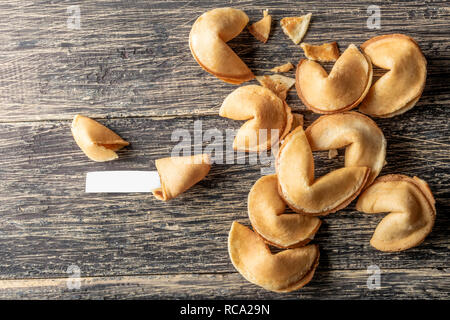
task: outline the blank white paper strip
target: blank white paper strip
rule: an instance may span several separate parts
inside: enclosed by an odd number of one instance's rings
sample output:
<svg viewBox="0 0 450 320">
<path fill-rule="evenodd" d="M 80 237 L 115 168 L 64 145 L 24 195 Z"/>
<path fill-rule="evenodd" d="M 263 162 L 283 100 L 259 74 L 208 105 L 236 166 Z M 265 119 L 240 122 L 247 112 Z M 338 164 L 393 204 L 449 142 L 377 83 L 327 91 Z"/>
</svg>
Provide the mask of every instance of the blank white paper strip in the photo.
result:
<svg viewBox="0 0 450 320">
<path fill-rule="evenodd" d="M 103 171 L 99 172 L 88 172 L 86 176 L 86 193 L 122 193 L 145 192 L 150 192 L 154 189 L 161 187 L 159 175 L 157 171 Z"/>
</svg>

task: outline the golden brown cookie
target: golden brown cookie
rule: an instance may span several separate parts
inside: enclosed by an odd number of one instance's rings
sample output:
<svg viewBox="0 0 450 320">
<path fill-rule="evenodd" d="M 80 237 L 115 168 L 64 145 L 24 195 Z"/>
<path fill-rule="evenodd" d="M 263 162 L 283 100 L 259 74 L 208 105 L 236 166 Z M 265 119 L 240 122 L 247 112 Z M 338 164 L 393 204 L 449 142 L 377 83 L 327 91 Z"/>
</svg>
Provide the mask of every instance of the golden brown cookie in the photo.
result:
<svg viewBox="0 0 450 320">
<path fill-rule="evenodd" d="M 241 275 L 249 281 L 268 290 L 279 292 L 289 292 L 299 289 L 308 283 L 312 279 L 319 260 L 319 250 L 317 245 L 309 245 L 301 248 L 289 249 L 273 254 L 272 254 L 267 246 L 262 239 L 248 228 L 242 225 L 237 222 L 233 222 L 228 239 L 228 249 L 231 260 L 234 266 Z"/>
<path fill-rule="evenodd" d="M 431 231 L 436 217 L 435 200 L 426 182 L 416 177 L 411 178 L 400 174 L 393 174 L 380 177 L 368 188 L 361 194 L 356 205 L 356 209 L 362 212 L 369 213 L 388 213 L 377 226 L 370 242 L 373 247 L 382 251 L 400 251 L 408 249 L 418 245 L 422 242 Z"/>
<path fill-rule="evenodd" d="M 195 22 L 192 27 L 189 38 L 189 44 L 192 54 L 201 67 L 205 70 L 226 82 L 234 84 L 239 84 L 254 78 L 254 74 L 227 44 L 227 42 L 239 35 L 249 21 L 248 16 L 241 10 L 230 8 L 217 8 L 202 14 Z"/>
<path fill-rule="evenodd" d="M 267 175 L 257 180 L 251 189 L 248 196 L 248 213 L 253 228 L 267 243 L 280 248 L 293 248 L 303 246 L 313 239 L 314 236 L 321 224 L 321 220 L 316 217 L 312 217 L 299 214 L 285 214 L 286 206 L 285 202 L 280 196 L 278 192 L 278 183 L 276 175 Z"/>
<path fill-rule="evenodd" d="M 296 72 L 296 87 L 298 95 L 302 101 L 308 108 L 317 113 L 328 114 L 341 112 L 355 108 L 364 98 L 369 90 L 372 80 L 372 65 L 369 58 L 365 57 L 352 43 L 337 60 L 329 74 L 325 70 L 321 65 L 314 61 L 303 59 L 299 62 Z"/>
<path fill-rule="evenodd" d="M 362 102 L 359 109 L 362 112 L 375 117 L 391 117 L 405 112 L 413 107 L 417 102 L 422 94 L 425 85 L 427 70 L 427 62 L 418 45 L 412 38 L 402 34 L 389 34 L 375 37 L 365 42 L 361 47 L 364 53 L 371 58 L 373 64 L 381 68 L 390 70 L 375 82 Z"/>
<path fill-rule="evenodd" d="M 111 130 L 94 120 L 81 115 L 76 115 L 73 120 L 71 128 L 72 134 L 77 144 L 90 160 L 101 162 L 113 160 L 118 158 L 117 151 L 130 144 Z"/>
<path fill-rule="evenodd" d="M 155 161 L 155 164 L 160 177 L 161 187 L 152 191 L 154 196 L 159 200 L 167 201 L 175 197 L 184 192 L 203 179 L 208 173 L 211 167 L 209 155 L 205 154 L 199 154 L 194 156 L 174 157 L 163 158 Z"/>
<path fill-rule="evenodd" d="M 360 192 L 365 185 L 370 174 L 370 168 L 364 166 L 346 167 L 335 170 L 317 179 L 314 176 L 314 160 L 309 142 L 305 133 L 301 127 L 298 127 L 286 137 L 278 153 L 276 161 L 276 172 L 278 177 L 279 187 L 279 193 L 286 203 L 290 207 L 296 212 L 308 215 L 326 215 L 346 207 Z"/>
<path fill-rule="evenodd" d="M 367 167 L 371 169 L 370 174 L 366 182 L 366 186 L 370 185 L 378 175 L 383 167 L 385 161 L 386 149 L 386 140 L 383 133 L 376 123 L 368 117 L 358 112 L 347 112 L 337 114 L 321 116 L 308 127 L 305 131 L 307 137 L 312 151 L 321 151 L 346 147 L 345 158 L 345 167 Z"/>
</svg>

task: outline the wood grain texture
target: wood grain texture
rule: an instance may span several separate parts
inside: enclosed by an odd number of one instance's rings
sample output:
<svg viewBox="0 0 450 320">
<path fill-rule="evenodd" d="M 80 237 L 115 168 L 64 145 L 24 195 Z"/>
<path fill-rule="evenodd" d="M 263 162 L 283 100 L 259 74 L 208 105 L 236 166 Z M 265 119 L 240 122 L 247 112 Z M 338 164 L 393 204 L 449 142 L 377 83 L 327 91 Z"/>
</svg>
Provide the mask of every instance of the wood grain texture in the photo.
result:
<svg viewBox="0 0 450 320">
<path fill-rule="evenodd" d="M 0 260 L 1 279 L 66 277 L 67 266 L 74 264 L 79 266 L 84 277 L 109 277 L 125 275 L 166 275 L 182 273 L 233 273 L 234 269 L 229 260 L 226 247 L 228 231 L 234 219 L 248 225 L 246 205 L 248 191 L 261 174 L 259 165 L 240 165 L 215 164 L 209 175 L 190 191 L 167 203 L 157 201 L 148 194 L 105 195 L 84 193 L 84 173 L 95 170 L 154 169 L 153 160 L 167 155 L 177 142 L 171 141 L 171 128 L 185 128 L 193 135 L 194 121 L 201 120 L 221 130 L 239 127 L 240 122 L 214 117 L 161 119 L 143 118 L 112 119 L 102 122 L 133 144 L 121 152 L 119 160 L 107 163 L 90 162 L 77 147 L 71 136 L 68 121 L 0 124 L 0 166 L 4 169 L 0 175 L 0 190 L 2 226 L 0 236 L 0 251 L 5 259 Z M 384 269 L 426 269 L 429 274 L 439 273 L 448 266 L 448 248 L 449 204 L 448 150 L 437 156 L 433 155 L 437 145 L 441 148 L 445 119 L 434 127 L 406 126 L 403 121 L 392 124 L 391 120 L 377 121 L 389 140 L 387 159 L 388 164 L 381 173 L 418 174 L 430 184 L 437 201 L 438 216 L 433 232 L 421 246 L 401 253 L 393 254 L 379 252 L 370 247 L 369 240 L 381 216 L 362 214 L 354 211 L 354 204 L 338 213 L 325 218 L 315 240 L 321 247 L 320 274 L 335 270 L 364 270 L 373 263 Z M 328 161 L 326 151 L 316 155 L 317 176 L 342 165 L 343 155 Z M 418 115 L 425 121 L 432 117 L 432 112 L 421 112 L 417 108 L 404 116 L 408 123 L 418 122 Z"/>
<path fill-rule="evenodd" d="M 231 2 L 205 1 L 47 1 L 0 1 L 0 101 L 3 111 L 0 116 L 0 298 L 364 298 L 424 298 L 447 299 L 450 288 L 448 273 L 450 190 L 449 78 L 450 54 L 448 48 L 449 8 L 445 1 L 360 2 L 350 4 L 343 1 L 328 2 L 250 1 Z M 360 44 L 374 35 L 397 32 L 407 33 L 418 41 L 428 61 L 428 77 L 424 95 L 414 109 L 394 119 L 375 119 L 387 138 L 387 165 L 380 174 L 397 173 L 418 176 L 429 183 L 437 202 L 437 219 L 433 231 L 420 246 L 400 253 L 382 253 L 370 247 L 369 240 L 382 215 L 366 215 L 356 212 L 353 203 L 346 209 L 325 218 L 314 242 L 320 245 L 321 257 L 316 276 L 310 284 L 300 291 L 285 295 L 268 292 L 245 281 L 234 269 L 227 255 L 227 235 L 233 219 L 249 225 L 246 208 L 248 191 L 261 174 L 261 164 L 249 164 L 248 156 L 233 155 L 244 164 L 215 164 L 206 179 L 169 203 L 158 202 L 150 194 L 84 194 L 85 172 L 100 170 L 154 170 L 154 159 L 168 156 L 177 142 L 170 139 L 174 129 L 185 129 L 193 135 L 195 121 L 202 120 L 203 131 L 216 128 L 225 135 L 225 129 L 238 129 L 242 123 L 221 118 L 217 115 L 222 99 L 236 87 L 225 83 L 202 71 L 190 55 L 187 39 L 193 20 L 207 9 L 228 5 L 244 9 L 252 22 L 260 18 L 262 9 L 268 8 L 276 21 L 267 44 L 261 44 L 245 31 L 230 44 L 258 75 L 288 60 L 295 64 L 304 54 L 281 31 L 277 22 L 284 16 L 313 12 L 313 19 L 305 40 L 312 43 L 337 41 L 342 51 L 350 43 Z M 119 153 L 119 160 L 107 163 L 92 163 L 77 147 L 70 133 L 70 121 L 76 112 L 94 117 L 132 143 Z M 326 152 L 315 154 L 317 177 L 343 165 L 343 154 L 341 150 L 337 158 L 329 160 Z M 367 266 L 377 264 L 382 270 L 382 290 L 373 291 L 366 289 Z M 381 31 L 366 28 L 367 5 L 378 4 L 382 9 Z M 66 288 L 67 267 L 79 265 L 83 277 L 81 290 L 71 291 Z M 81 30 L 71 30 L 66 27 L 67 6 L 77 4 L 81 7 Z M 294 110 L 305 110 L 292 89 L 287 101 Z M 308 126 L 318 115 L 303 111 Z M 208 142 L 194 144 L 206 148 Z"/>
<path fill-rule="evenodd" d="M 96 299 L 101 298 L 108 299 L 201 299 L 206 296 L 210 299 L 259 299 L 271 298 L 300 300 L 311 299 L 388 299 L 394 297 L 400 299 L 449 298 L 448 270 L 432 272 L 428 269 L 418 269 L 414 270 L 404 269 L 385 269 L 381 275 L 380 284 L 380 289 L 368 290 L 367 285 L 368 273 L 364 270 L 333 270 L 325 272 L 319 272 L 308 285 L 300 290 L 286 294 L 274 293 L 269 293 L 265 290 L 246 281 L 238 273 L 208 274 L 190 274 L 134 276 L 82 278 L 79 290 L 71 290 L 67 288 L 67 278 L 63 278 L 40 280 L 6 280 L 0 281 L 0 299 L 39 299 L 44 296 L 48 299 Z M 345 289 L 345 296 L 335 288 Z"/>
<path fill-rule="evenodd" d="M 424 107 L 448 104 L 450 99 L 448 82 L 450 62 L 448 38 L 450 11 L 446 1 L 360 1 L 350 4 L 346 1 L 321 2 L 313 1 L 292 2 L 288 1 L 179 1 L 149 1 L 145 0 L 125 1 L 29 1 L 5 0 L 0 3 L 0 95 L 3 108 L 0 121 L 10 121 L 49 119 L 69 119 L 76 113 L 88 113 L 98 118 L 204 114 L 215 115 L 223 99 L 235 86 L 226 84 L 202 70 L 192 58 L 188 45 L 188 36 L 192 24 L 198 16 L 209 9 L 224 6 L 234 6 L 246 11 L 252 22 L 261 18 L 261 9 L 268 8 L 275 20 L 269 41 L 263 45 L 246 30 L 229 43 L 256 74 L 263 74 L 273 67 L 289 61 L 296 64 L 304 53 L 286 37 L 279 26 L 281 17 L 311 12 L 314 16 L 304 41 L 314 43 L 337 41 L 342 52 L 351 42 L 359 45 L 375 35 L 400 32 L 408 34 L 418 41 L 429 63 L 427 87 L 418 105 Z M 368 5 L 380 4 L 382 17 L 380 30 L 369 30 L 366 25 Z M 67 29 L 67 6 L 80 4 L 81 29 Z M 304 108 L 294 93 L 290 92 L 291 104 L 296 109 Z"/>
</svg>

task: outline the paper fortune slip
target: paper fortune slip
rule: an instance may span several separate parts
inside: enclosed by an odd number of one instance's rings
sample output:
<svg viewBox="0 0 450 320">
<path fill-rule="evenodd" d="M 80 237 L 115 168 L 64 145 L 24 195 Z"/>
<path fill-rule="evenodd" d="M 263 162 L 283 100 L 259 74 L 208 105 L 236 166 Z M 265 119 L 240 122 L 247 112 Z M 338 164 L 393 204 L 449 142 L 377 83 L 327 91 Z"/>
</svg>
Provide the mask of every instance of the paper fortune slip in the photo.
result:
<svg viewBox="0 0 450 320">
<path fill-rule="evenodd" d="M 86 187 L 85 192 L 90 193 L 122 193 L 145 192 L 150 192 L 154 189 L 161 187 L 160 178 L 157 171 L 102 171 L 100 172 L 88 172 L 86 175 Z"/>
</svg>

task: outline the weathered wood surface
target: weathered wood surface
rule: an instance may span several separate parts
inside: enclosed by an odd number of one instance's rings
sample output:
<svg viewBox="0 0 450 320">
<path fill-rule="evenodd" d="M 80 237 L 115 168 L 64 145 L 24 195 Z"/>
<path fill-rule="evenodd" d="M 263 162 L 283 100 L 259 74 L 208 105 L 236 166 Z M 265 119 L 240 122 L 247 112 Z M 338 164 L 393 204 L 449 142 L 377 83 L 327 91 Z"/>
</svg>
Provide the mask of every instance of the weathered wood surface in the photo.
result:
<svg viewBox="0 0 450 320">
<path fill-rule="evenodd" d="M 80 284 L 80 290 L 71 290 L 67 288 L 67 278 L 61 278 L 37 280 L 8 280 L 0 281 L 2 288 L 0 292 L 0 298 L 40 298 L 44 296 L 50 299 L 96 299 L 100 297 L 107 299 L 201 299 L 206 296 L 210 299 L 268 299 L 267 291 L 244 281 L 238 273 L 216 273 L 214 274 L 189 274 L 134 276 L 83 278 Z M 319 266 L 319 272 L 309 284 L 301 290 L 287 294 L 271 293 L 270 298 L 299 300 L 310 299 L 389 299 L 393 297 L 400 299 L 406 299 L 435 298 L 448 299 L 448 277 L 446 271 L 439 271 L 428 274 L 427 269 L 412 270 L 408 269 L 386 269 L 382 275 L 380 289 L 368 290 L 366 284 L 368 275 L 365 270 L 330 270 L 322 273 Z M 405 274 L 408 274 L 408 281 L 405 281 Z M 345 288 L 345 294 L 339 292 Z"/>
<path fill-rule="evenodd" d="M 242 1 L 237 4 L 220 2 L 120 1 L 0 1 L 0 101 L 3 111 L 0 117 L 0 298 L 357 298 L 448 298 L 450 283 L 448 275 L 448 235 L 450 203 L 449 97 L 450 53 L 448 49 L 449 6 L 443 1 L 380 2 L 382 30 L 370 30 L 366 28 L 367 6 L 375 3 L 364 1 L 357 3 L 307 1 L 302 3 Z M 201 70 L 192 58 L 187 43 L 190 26 L 198 15 L 212 7 L 231 5 L 245 10 L 253 21 L 260 19 L 262 8 L 269 8 L 276 21 L 268 44 L 261 45 L 245 31 L 231 44 L 258 75 L 285 61 L 295 62 L 303 56 L 301 50 L 290 42 L 277 25 L 280 17 L 313 11 L 313 20 L 305 40 L 312 42 L 337 41 L 342 49 L 352 42 L 359 44 L 376 34 L 402 32 L 413 36 L 420 44 L 428 61 L 428 80 L 423 96 L 414 109 L 397 118 L 376 120 L 388 139 L 387 164 L 381 174 L 398 173 L 419 176 L 428 182 L 436 198 L 438 215 L 434 230 L 420 247 L 396 254 L 379 252 L 370 247 L 369 239 L 381 216 L 362 215 L 354 210 L 354 204 L 326 218 L 314 241 L 321 246 L 321 261 L 314 280 L 301 291 L 282 295 L 265 291 L 245 281 L 233 268 L 226 250 L 227 233 L 234 219 L 248 225 L 246 201 L 248 191 L 261 174 L 259 164 L 218 164 L 213 167 L 209 176 L 188 192 L 168 203 L 160 203 L 147 194 L 104 195 L 84 194 L 84 173 L 95 170 L 154 169 L 153 159 L 168 156 L 176 142 L 170 140 L 175 127 L 193 132 L 194 120 L 202 120 L 204 130 L 238 128 L 241 123 L 219 118 L 216 113 L 224 97 L 235 87 L 222 82 Z M 84 156 L 71 137 L 70 120 L 76 112 L 97 118 L 133 144 L 119 153 L 119 160 L 108 163 L 94 163 Z M 343 164 L 343 155 L 329 161 L 324 153 L 317 153 L 315 170 L 319 176 Z M 382 269 L 382 289 L 374 291 L 366 289 L 367 267 L 374 264 Z M 83 279 L 81 290 L 69 291 L 65 285 L 69 265 L 79 265 Z M 81 9 L 81 30 L 67 30 L 67 5 L 79 4 Z M 287 102 L 296 110 L 305 109 L 292 89 Z M 318 116 L 306 111 L 307 125 Z"/>
<path fill-rule="evenodd" d="M 188 36 L 192 24 L 199 15 L 209 9 L 222 6 L 235 6 L 246 11 L 252 22 L 261 19 L 261 9 L 268 8 L 275 20 L 269 41 L 265 44 L 260 43 L 246 30 L 230 43 L 256 74 L 262 74 L 272 67 L 290 61 L 295 64 L 303 55 L 302 50 L 291 42 L 282 32 L 279 22 L 281 17 L 312 12 L 313 16 L 305 41 L 316 43 L 335 40 L 343 50 L 351 43 L 360 44 L 374 35 L 399 32 L 408 34 L 418 41 L 429 63 L 427 87 L 418 105 L 424 108 L 449 103 L 448 81 L 450 62 L 448 35 L 450 12 L 447 1 L 361 1 L 357 3 L 346 1 L 241 1 L 237 3 L 222 1 L 149 1 L 145 0 L 125 1 L 32 1 L 2 0 L 0 4 L 0 68 L 0 95 L 3 108 L 0 121 L 34 119 L 68 119 L 77 113 L 85 113 L 97 117 L 120 117 L 204 114 L 215 115 L 223 99 L 234 87 L 218 80 L 202 70 L 192 58 L 188 45 Z M 381 30 L 369 30 L 366 25 L 368 6 L 379 3 L 381 10 Z M 67 6 L 79 4 L 81 13 L 81 29 L 67 29 L 66 24 L 68 17 Z M 295 109 L 303 106 L 292 91 L 290 102 Z"/>
</svg>

